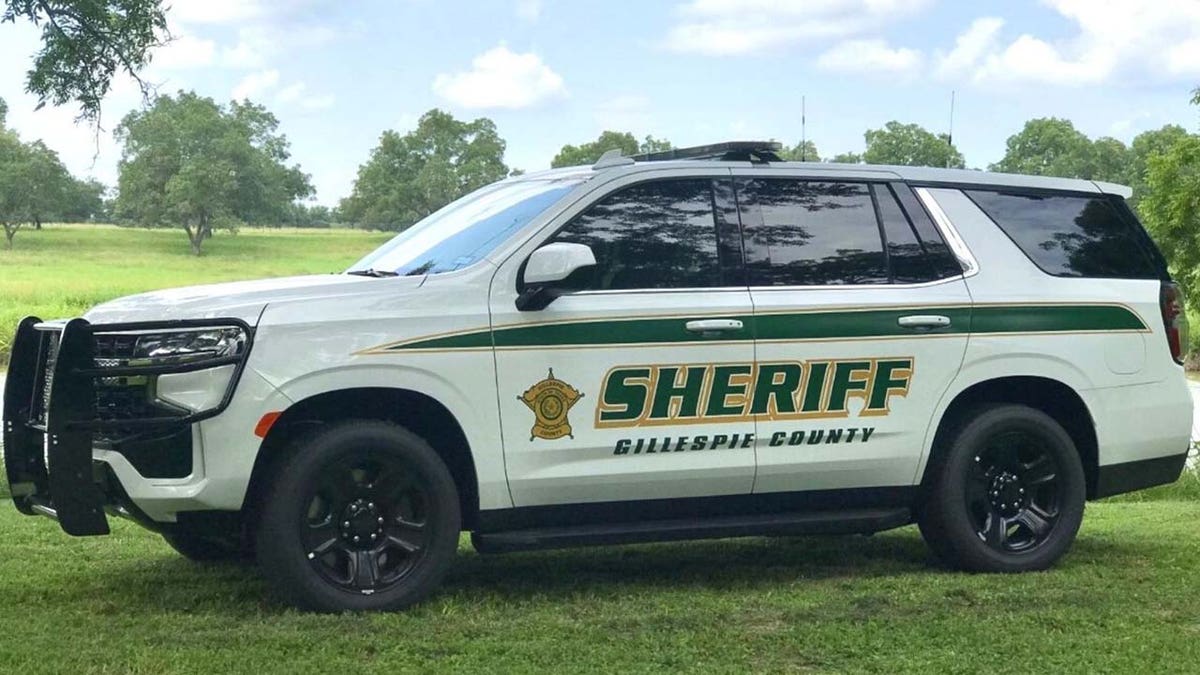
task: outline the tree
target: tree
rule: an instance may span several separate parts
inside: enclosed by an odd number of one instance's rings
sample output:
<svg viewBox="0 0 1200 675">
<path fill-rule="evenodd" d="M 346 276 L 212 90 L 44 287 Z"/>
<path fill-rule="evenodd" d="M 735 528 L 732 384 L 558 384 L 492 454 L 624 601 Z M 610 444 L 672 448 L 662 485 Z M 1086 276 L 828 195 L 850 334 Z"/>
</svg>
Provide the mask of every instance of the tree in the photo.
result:
<svg viewBox="0 0 1200 675">
<path fill-rule="evenodd" d="M 7 104 L 3 98 L 0 98 L 0 129 L 4 128 L 6 124 L 6 120 L 8 108 Z"/>
<path fill-rule="evenodd" d="M 1165 125 L 1159 129 L 1142 132 L 1131 141 L 1128 159 L 1127 179 L 1134 192 L 1130 202 L 1135 208 L 1145 196 L 1147 189 L 1146 183 L 1149 158 L 1165 154 L 1180 141 L 1188 137 L 1188 133 L 1183 127 L 1176 125 Z"/>
<path fill-rule="evenodd" d="M 152 48 L 160 45 L 167 30 L 162 0 L 3 0 L 0 23 L 26 21 L 42 27 L 41 48 L 26 76 L 26 90 L 39 98 L 39 108 L 47 104 L 61 105 L 71 101 L 79 102 L 81 118 L 98 121 L 102 100 L 110 89 L 114 76 L 122 72 L 134 78 L 148 96 L 149 88 L 137 75 L 150 60 Z"/>
<path fill-rule="evenodd" d="M 863 157 L 861 154 L 850 152 L 844 152 L 834 156 L 828 160 L 831 163 L 858 164 L 863 162 Z"/>
<path fill-rule="evenodd" d="M 341 201 L 340 212 L 346 222 L 371 228 L 397 231 L 402 230 L 454 200 L 478 188 L 506 177 L 509 172 L 503 161 L 505 142 L 500 138 L 492 121 L 486 117 L 465 122 L 435 108 L 424 114 L 413 131 L 403 136 L 392 130 L 385 131 L 367 162 L 360 167 L 350 196 Z"/>
<path fill-rule="evenodd" d="M 12 131 L 0 127 L 0 226 L 4 228 L 6 249 L 11 249 L 15 235 L 25 223 L 29 222 L 30 205 L 27 174 L 29 162 L 29 150 Z"/>
<path fill-rule="evenodd" d="M 53 218 L 62 214 L 68 194 L 74 181 L 56 153 L 39 140 L 26 145 L 26 165 L 24 171 L 26 189 L 28 190 L 28 215 L 35 229 L 41 230 L 43 221 Z"/>
<path fill-rule="evenodd" d="M 1149 157 L 1146 178 L 1146 194 L 1140 204 L 1140 213 L 1148 230 L 1171 264 L 1173 278 L 1182 284 L 1192 309 L 1200 309 L 1200 199 L 1200 136 L 1188 135 L 1178 140 L 1167 152 Z"/>
<path fill-rule="evenodd" d="M 79 180 L 71 179 L 60 214 L 63 219 L 69 222 L 96 222 L 103 221 L 107 216 L 105 203 L 106 185 L 94 179 Z"/>
<path fill-rule="evenodd" d="M 814 142 L 810 140 L 806 140 L 793 147 L 784 147 L 780 152 L 780 157 L 786 161 L 799 161 L 818 162 L 822 161 Z"/>
<path fill-rule="evenodd" d="M 1086 135 L 1078 131 L 1070 121 L 1057 118 L 1039 118 L 1027 121 L 1022 130 L 1006 139 L 1006 155 L 998 162 L 989 166 L 989 170 L 1021 174 L 1087 178 L 1091 178 L 1091 142 Z"/>
<path fill-rule="evenodd" d="M 565 144 L 551 162 L 551 168 L 594 164 L 606 151 L 616 149 L 626 156 L 665 151 L 674 148 L 669 141 L 648 136 L 640 143 L 630 132 L 603 131 L 596 140 L 578 146 Z"/>
<path fill-rule="evenodd" d="M 1091 142 L 1084 171 L 1088 179 L 1125 184 L 1130 183 L 1130 153 L 1128 147 L 1120 140 L 1109 137 L 1102 137 Z"/>
<path fill-rule="evenodd" d="M 147 227 L 170 223 L 186 231 L 194 254 L 200 255 L 203 242 L 217 227 L 234 230 L 241 223 L 261 223 L 284 217 L 291 203 L 313 193 L 308 177 L 296 166 L 285 165 L 289 155 L 287 138 L 277 132 L 278 121 L 262 107 L 245 101 L 224 106 L 192 92 L 179 92 L 176 97 L 159 96 L 149 108 L 127 114 L 115 132 L 123 147 L 119 166 L 117 213 Z"/>
<path fill-rule="evenodd" d="M 917 166 L 962 168 L 965 166 L 963 156 L 948 140 L 945 136 L 938 136 L 915 124 L 902 124 L 896 121 L 890 121 L 881 129 L 868 130 L 865 134 L 866 146 L 863 159 L 866 163 Z"/>
</svg>

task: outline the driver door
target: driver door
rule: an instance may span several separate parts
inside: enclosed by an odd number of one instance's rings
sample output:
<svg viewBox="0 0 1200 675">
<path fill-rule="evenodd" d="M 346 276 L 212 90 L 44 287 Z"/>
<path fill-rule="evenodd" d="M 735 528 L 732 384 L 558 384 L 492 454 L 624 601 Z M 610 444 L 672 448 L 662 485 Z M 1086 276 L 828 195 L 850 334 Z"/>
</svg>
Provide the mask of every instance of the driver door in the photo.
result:
<svg viewBox="0 0 1200 675">
<path fill-rule="evenodd" d="M 568 212 L 550 228 L 555 232 L 530 244 L 503 264 L 493 281 L 490 298 L 505 464 L 514 506 L 525 506 L 749 494 L 755 471 L 754 422 L 743 409 L 754 357 L 752 306 L 741 272 L 741 253 L 729 177 L 709 174 L 602 187 L 607 195 Z M 539 311 L 518 311 L 522 266 L 535 248 L 553 241 L 589 245 L 598 263 L 570 277 L 578 291 L 564 294 Z"/>
</svg>

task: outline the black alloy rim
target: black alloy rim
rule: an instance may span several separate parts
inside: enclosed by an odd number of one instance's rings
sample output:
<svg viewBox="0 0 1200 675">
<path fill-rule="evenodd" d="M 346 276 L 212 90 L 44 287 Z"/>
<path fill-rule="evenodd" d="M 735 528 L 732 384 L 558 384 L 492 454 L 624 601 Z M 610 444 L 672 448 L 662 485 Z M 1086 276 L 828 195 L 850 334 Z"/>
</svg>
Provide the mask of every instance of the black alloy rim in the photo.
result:
<svg viewBox="0 0 1200 675">
<path fill-rule="evenodd" d="M 309 562 L 325 581 L 345 591 L 369 595 L 386 589 L 404 580 L 424 557 L 428 549 L 430 533 L 429 500 L 415 471 L 400 458 L 382 453 L 360 453 L 352 458 L 327 467 L 310 493 L 300 520 L 301 540 Z"/>
<path fill-rule="evenodd" d="M 1007 553 L 1024 553 L 1034 550 L 1047 540 L 1059 518 L 1061 489 L 1060 468 L 1044 439 L 1024 431 L 1010 431 L 996 435 L 972 459 L 968 475 L 966 498 L 970 521 L 976 535 L 992 549 Z"/>
</svg>

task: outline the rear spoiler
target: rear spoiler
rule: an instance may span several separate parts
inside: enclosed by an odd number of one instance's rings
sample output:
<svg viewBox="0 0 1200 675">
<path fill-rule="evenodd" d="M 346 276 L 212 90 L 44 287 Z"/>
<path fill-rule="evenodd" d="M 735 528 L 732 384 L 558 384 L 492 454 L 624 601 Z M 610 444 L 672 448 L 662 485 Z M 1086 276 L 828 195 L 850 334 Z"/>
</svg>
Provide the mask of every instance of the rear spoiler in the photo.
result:
<svg viewBox="0 0 1200 675">
<path fill-rule="evenodd" d="M 1101 181 L 1092 181 L 1099 191 L 1103 193 L 1118 195 L 1128 200 L 1132 196 L 1133 190 L 1131 187 L 1119 184 Z"/>
</svg>

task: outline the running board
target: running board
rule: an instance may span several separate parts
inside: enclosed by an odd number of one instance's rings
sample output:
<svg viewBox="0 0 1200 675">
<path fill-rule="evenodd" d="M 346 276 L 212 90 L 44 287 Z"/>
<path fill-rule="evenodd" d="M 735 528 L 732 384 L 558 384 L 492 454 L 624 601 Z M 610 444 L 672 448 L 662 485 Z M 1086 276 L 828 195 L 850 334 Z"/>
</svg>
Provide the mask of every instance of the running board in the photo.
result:
<svg viewBox="0 0 1200 675">
<path fill-rule="evenodd" d="M 529 550 L 637 543 L 753 536 L 783 536 L 825 534 L 866 534 L 903 526 L 912 522 L 912 514 L 908 508 L 879 508 L 838 511 L 748 515 L 560 527 L 538 528 L 489 533 L 472 533 L 472 543 L 479 553 L 500 553 Z"/>
</svg>

